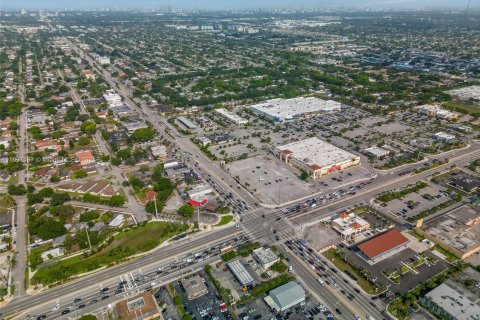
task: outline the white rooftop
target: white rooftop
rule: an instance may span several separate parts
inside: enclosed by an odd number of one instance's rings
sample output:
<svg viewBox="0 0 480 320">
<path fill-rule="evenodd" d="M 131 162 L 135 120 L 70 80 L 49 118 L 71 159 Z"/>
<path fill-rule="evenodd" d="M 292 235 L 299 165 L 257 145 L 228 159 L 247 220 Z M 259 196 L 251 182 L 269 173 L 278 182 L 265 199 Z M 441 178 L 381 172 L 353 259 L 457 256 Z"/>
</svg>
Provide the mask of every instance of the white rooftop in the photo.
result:
<svg viewBox="0 0 480 320">
<path fill-rule="evenodd" d="M 446 311 L 456 319 L 461 320 L 480 319 L 480 299 L 473 293 L 466 289 L 447 281 L 448 282 L 443 283 L 425 295 L 428 298 Z"/>
<path fill-rule="evenodd" d="M 331 100 L 324 100 L 314 97 L 296 97 L 298 98 L 284 99 L 276 99 L 268 100 L 265 102 L 257 104 L 251 106 L 251 108 L 265 113 L 273 117 L 286 118 L 291 118 L 306 113 L 310 113 L 322 111 L 335 111 L 340 109 L 342 103 Z"/>
<path fill-rule="evenodd" d="M 277 146 L 277 149 L 281 151 L 289 151 L 293 153 L 291 157 L 292 157 L 308 165 L 309 166 L 316 165 L 322 168 L 336 164 L 351 161 L 351 159 L 358 159 L 359 157 L 353 154 L 315 137 L 313 137 L 301 141 L 295 142 L 281 146 Z"/>
</svg>

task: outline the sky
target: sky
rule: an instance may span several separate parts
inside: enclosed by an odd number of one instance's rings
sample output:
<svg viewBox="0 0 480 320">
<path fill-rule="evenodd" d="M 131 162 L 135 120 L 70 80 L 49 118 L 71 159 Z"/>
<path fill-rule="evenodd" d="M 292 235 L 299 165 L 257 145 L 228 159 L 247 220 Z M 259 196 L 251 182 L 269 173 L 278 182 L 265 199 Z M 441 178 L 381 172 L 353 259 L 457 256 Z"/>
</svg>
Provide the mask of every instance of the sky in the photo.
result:
<svg viewBox="0 0 480 320">
<path fill-rule="evenodd" d="M 215 10 L 234 9 L 271 8 L 291 8 L 314 7 L 321 7 L 325 6 L 330 7 L 361 7 L 384 8 L 415 8 L 419 9 L 430 8 L 458 8 L 465 9 L 469 0 L 356 0 L 246 0 L 0 0 L 0 9 L 87 9 L 112 8 L 130 9 L 149 8 L 163 8 L 168 7 Z M 470 0 L 470 8 L 480 8 L 480 0 Z"/>
</svg>

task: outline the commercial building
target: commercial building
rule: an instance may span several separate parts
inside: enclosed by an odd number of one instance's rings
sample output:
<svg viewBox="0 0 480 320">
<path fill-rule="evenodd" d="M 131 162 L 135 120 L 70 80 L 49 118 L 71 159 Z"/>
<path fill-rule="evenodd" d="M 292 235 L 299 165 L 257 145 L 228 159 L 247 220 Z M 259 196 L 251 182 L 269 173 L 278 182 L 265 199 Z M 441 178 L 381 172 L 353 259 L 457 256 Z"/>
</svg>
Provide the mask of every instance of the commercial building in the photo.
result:
<svg viewBox="0 0 480 320">
<path fill-rule="evenodd" d="M 273 152 L 284 162 L 306 172 L 315 180 L 334 171 L 342 170 L 356 165 L 360 164 L 360 157 L 314 137 L 304 140 L 277 147 Z"/>
<path fill-rule="evenodd" d="M 468 205 L 463 205 L 425 223 L 419 219 L 415 228 L 415 232 L 432 241 L 445 250 L 451 253 L 460 259 L 465 259 L 480 251 L 480 208 Z"/>
<path fill-rule="evenodd" d="M 480 180 L 473 176 L 466 174 L 461 173 L 457 173 L 457 175 L 453 176 L 452 177 L 448 183 L 450 185 L 454 187 L 462 190 L 469 193 L 476 192 L 480 187 Z"/>
<path fill-rule="evenodd" d="M 296 97 L 298 98 L 284 99 L 274 99 L 261 103 L 250 106 L 251 111 L 257 114 L 273 121 L 277 123 L 281 123 L 294 120 L 302 116 L 306 116 L 320 112 L 341 111 L 341 103 L 331 100 L 324 100 L 314 97 Z"/>
<path fill-rule="evenodd" d="M 151 152 L 153 156 L 154 157 L 159 159 L 160 160 L 166 160 L 167 158 L 167 150 L 166 146 L 162 145 L 158 145 L 160 146 L 155 146 L 151 147 Z"/>
<path fill-rule="evenodd" d="M 252 256 L 259 265 L 266 269 L 270 268 L 273 264 L 281 260 L 279 258 L 270 248 L 265 248 L 261 247 L 252 251 Z"/>
<path fill-rule="evenodd" d="M 117 314 L 115 318 L 125 320 L 149 320 L 154 319 L 161 318 L 160 312 L 154 299 L 149 292 L 146 292 L 131 298 L 121 301 L 116 304 L 116 312 Z"/>
<path fill-rule="evenodd" d="M 193 300 L 208 293 L 208 290 L 202 278 L 197 274 L 193 276 L 186 279 L 181 279 L 181 283 L 185 290 L 187 295 L 188 300 Z"/>
<path fill-rule="evenodd" d="M 187 192 L 189 197 L 192 198 L 194 198 L 200 196 L 204 196 L 208 194 L 213 192 L 213 190 L 209 185 L 205 184 L 202 183 L 194 186 Z"/>
<path fill-rule="evenodd" d="M 480 319 L 480 299 L 475 294 L 459 284 L 454 282 L 451 280 L 447 280 L 446 282 L 441 284 L 437 287 L 429 292 L 424 296 L 419 299 L 421 304 L 434 314 L 439 316 L 443 319 L 454 320 L 467 320 Z"/>
<path fill-rule="evenodd" d="M 227 266 L 241 286 L 246 286 L 254 284 L 255 280 L 251 275 L 246 269 L 240 260 L 234 260 L 234 261 L 227 263 Z"/>
<path fill-rule="evenodd" d="M 145 122 L 138 120 L 127 120 L 129 121 L 125 121 L 122 123 L 125 128 L 127 129 L 128 133 L 132 133 L 139 129 L 148 128 L 148 126 Z"/>
<path fill-rule="evenodd" d="M 122 100 L 121 96 L 114 91 L 112 90 L 107 90 L 105 94 L 104 93 L 103 98 L 107 104 L 112 105 L 114 105 L 118 103 L 122 103 Z"/>
<path fill-rule="evenodd" d="M 188 129 L 193 130 L 197 128 L 197 126 L 192 122 L 190 120 L 183 116 L 180 116 L 176 118 L 180 123 Z"/>
<path fill-rule="evenodd" d="M 416 108 L 420 114 L 422 114 L 426 115 L 430 117 L 435 117 L 439 119 L 446 120 L 455 120 L 460 118 L 461 114 L 457 112 L 447 110 L 438 105 L 423 105 L 416 107 Z"/>
<path fill-rule="evenodd" d="M 360 255 L 366 259 L 369 263 L 373 264 L 382 261 L 382 260 L 407 248 L 409 243 L 409 241 L 402 233 L 395 229 L 393 229 L 372 239 L 362 243 L 358 247 Z"/>
<path fill-rule="evenodd" d="M 285 284 L 270 291 L 268 296 L 265 297 L 264 300 L 271 309 L 277 312 L 284 311 L 297 305 L 304 301 L 305 301 L 305 291 L 302 286 L 295 282 L 292 281 Z"/>
<path fill-rule="evenodd" d="M 370 155 L 377 158 L 388 156 L 390 153 L 390 151 L 380 147 L 376 146 L 372 146 L 372 147 L 365 149 L 365 152 Z"/>
<path fill-rule="evenodd" d="M 337 217 L 332 220 L 332 228 L 338 232 L 341 236 L 343 240 L 350 240 L 354 239 L 356 235 L 369 229 L 371 224 L 364 219 L 358 216 L 354 213 L 350 213 L 342 212 Z"/>
<path fill-rule="evenodd" d="M 221 116 L 227 120 L 237 125 L 241 125 L 249 123 L 247 122 L 249 121 L 223 108 L 218 108 L 220 109 L 215 109 L 215 113 Z"/>
<path fill-rule="evenodd" d="M 449 143 L 455 140 L 456 136 L 451 134 L 449 134 L 445 132 L 438 132 L 433 135 L 433 139 L 446 143 Z"/>
</svg>

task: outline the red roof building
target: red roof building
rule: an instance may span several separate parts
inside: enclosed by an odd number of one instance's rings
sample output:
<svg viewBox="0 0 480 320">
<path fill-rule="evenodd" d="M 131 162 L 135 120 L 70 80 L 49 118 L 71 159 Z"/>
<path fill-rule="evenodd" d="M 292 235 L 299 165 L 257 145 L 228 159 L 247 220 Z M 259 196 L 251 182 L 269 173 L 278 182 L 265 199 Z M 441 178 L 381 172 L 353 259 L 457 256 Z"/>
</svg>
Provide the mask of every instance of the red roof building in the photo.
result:
<svg viewBox="0 0 480 320">
<path fill-rule="evenodd" d="M 402 233 L 395 229 L 393 229 L 385 233 L 363 243 L 357 246 L 364 255 L 374 262 L 377 262 L 383 258 L 385 254 L 389 253 L 396 249 L 403 249 L 409 241 Z"/>
</svg>

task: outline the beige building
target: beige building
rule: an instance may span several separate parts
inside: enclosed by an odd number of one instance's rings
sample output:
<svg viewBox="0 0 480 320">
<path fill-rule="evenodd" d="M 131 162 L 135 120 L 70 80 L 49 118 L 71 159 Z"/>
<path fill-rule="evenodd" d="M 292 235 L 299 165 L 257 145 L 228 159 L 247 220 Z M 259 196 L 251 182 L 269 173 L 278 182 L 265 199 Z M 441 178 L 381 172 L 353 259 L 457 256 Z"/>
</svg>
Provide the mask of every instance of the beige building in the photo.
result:
<svg viewBox="0 0 480 320">
<path fill-rule="evenodd" d="M 335 171 L 343 170 L 356 165 L 360 165 L 360 157 L 337 147 L 315 137 L 276 147 L 273 152 L 284 162 L 300 170 L 307 172 L 314 180 L 318 179 Z"/>
<path fill-rule="evenodd" d="M 342 212 L 337 217 L 332 220 L 332 225 L 333 229 L 337 231 L 341 236 L 343 240 L 353 240 L 356 235 L 369 229 L 371 224 L 364 219 L 358 216 L 354 213 L 350 213 Z"/>
<path fill-rule="evenodd" d="M 117 319 L 128 320 L 144 320 L 163 319 L 157 306 L 156 302 L 153 297 L 149 292 L 146 292 L 131 298 L 121 301 L 116 304 Z"/>
<path fill-rule="evenodd" d="M 460 259 L 465 259 L 474 254 L 480 251 L 480 214 L 479 209 L 468 205 L 464 205 L 434 219 L 424 223 L 422 219 L 418 221 L 414 231 L 432 241 L 445 250 L 453 254 Z"/>
<path fill-rule="evenodd" d="M 187 294 L 187 298 L 190 300 L 193 300 L 208 293 L 208 290 L 202 278 L 197 274 L 193 276 L 186 279 L 181 279 L 181 283 L 185 290 Z"/>
</svg>

